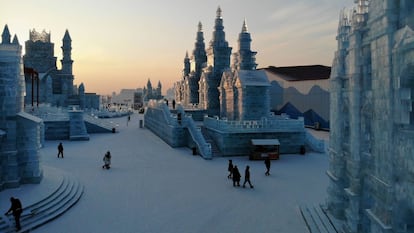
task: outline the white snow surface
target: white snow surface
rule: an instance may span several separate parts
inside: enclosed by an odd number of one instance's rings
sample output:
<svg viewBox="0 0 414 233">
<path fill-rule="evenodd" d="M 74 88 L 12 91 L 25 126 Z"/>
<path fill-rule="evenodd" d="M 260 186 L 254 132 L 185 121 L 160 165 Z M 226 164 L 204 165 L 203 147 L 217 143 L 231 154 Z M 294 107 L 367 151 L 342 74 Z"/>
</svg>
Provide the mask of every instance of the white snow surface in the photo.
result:
<svg viewBox="0 0 414 233">
<path fill-rule="evenodd" d="M 210 160 L 205 160 L 199 156 L 193 156 L 189 148 L 172 148 L 146 128 L 139 128 L 139 121 L 143 116 L 134 113 L 128 126 L 126 117 L 106 120 L 119 123 L 119 134 L 92 134 L 89 141 L 63 141 L 65 159 L 57 158 L 57 146 L 60 141 L 46 141 L 41 151 L 41 163 L 46 169 L 41 184 L 22 185 L 21 187 L 0 192 L 0 210 L 6 212 L 10 205 L 9 196 L 19 197 L 23 205 L 28 205 L 41 199 L 52 192 L 58 183 L 57 171 L 64 171 L 78 178 L 85 187 L 85 191 L 78 203 L 62 216 L 34 230 L 35 233 L 69 233 L 78 232 L 91 233 L 95 232 L 122 233 L 208 233 L 213 232 L 228 233 L 232 232 L 243 233 L 277 232 L 282 233 L 307 233 L 308 231 L 299 211 L 299 204 L 316 205 L 325 202 L 328 177 L 324 174 L 328 167 L 328 158 L 326 154 L 310 153 L 303 155 L 281 155 L 280 160 L 272 160 L 270 176 L 265 176 L 265 166 L 263 161 L 250 161 L 247 156 L 214 158 Z M 254 189 L 238 187 L 233 187 L 231 180 L 227 179 L 228 159 L 232 159 L 242 175 L 241 184 L 244 180 L 244 172 L 246 165 L 250 165 L 251 179 Z M 108 149 L 112 155 L 112 169 L 103 171 L 103 155 Z"/>
</svg>

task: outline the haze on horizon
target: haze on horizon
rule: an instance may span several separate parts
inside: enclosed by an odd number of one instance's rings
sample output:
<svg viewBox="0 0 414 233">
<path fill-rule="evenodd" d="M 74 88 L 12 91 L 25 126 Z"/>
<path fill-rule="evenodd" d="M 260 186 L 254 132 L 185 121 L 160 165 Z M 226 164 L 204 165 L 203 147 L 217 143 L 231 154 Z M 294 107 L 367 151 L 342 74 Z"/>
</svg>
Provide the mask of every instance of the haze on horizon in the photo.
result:
<svg viewBox="0 0 414 233">
<path fill-rule="evenodd" d="M 118 1 L 104 0 L 93 0 L 87 1 L 79 0 L 67 1 L 40 0 L 36 1 L 9 1 L 0 8 L 0 28 L 7 24 L 12 35 L 16 34 L 24 50 L 24 44 L 29 38 L 29 30 L 34 29 L 39 32 L 44 30 L 51 33 L 51 39 L 55 46 L 55 55 L 59 69 L 62 52 L 60 48 L 65 30 L 68 29 L 72 40 L 72 49 L 73 69 L 75 77 L 74 84 L 84 83 L 87 92 L 95 92 L 99 94 L 110 94 L 124 88 L 143 88 L 149 78 L 154 86 L 160 81 L 163 87 L 163 93 L 176 82 L 180 80 L 183 67 L 183 61 L 186 51 L 191 55 L 194 48 L 198 22 L 203 24 L 205 43 L 207 48 L 212 36 L 217 7 L 221 6 L 226 37 L 234 53 L 237 49 L 237 40 L 245 18 L 249 31 L 252 35 L 252 50 L 257 51 L 256 57 L 259 68 L 271 66 L 286 66 L 318 64 L 331 66 L 336 46 L 336 35 L 340 9 L 353 6 L 353 0 L 301 0 L 289 2 L 281 0 L 263 0 L 259 3 L 247 0 L 224 0 L 202 1 L 180 0 L 176 1 L 156 0 L 149 1 L 137 0 L 122 0 Z"/>
</svg>

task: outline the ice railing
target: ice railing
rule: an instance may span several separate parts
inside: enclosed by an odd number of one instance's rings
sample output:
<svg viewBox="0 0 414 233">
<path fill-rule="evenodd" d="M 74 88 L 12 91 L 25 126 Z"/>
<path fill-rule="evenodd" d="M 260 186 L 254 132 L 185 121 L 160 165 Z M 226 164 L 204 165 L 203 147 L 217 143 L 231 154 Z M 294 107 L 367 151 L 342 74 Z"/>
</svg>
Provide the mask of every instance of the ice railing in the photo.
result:
<svg viewBox="0 0 414 233">
<path fill-rule="evenodd" d="M 51 104 L 41 104 L 37 107 L 26 106 L 25 108 L 25 112 L 38 117 L 45 121 L 68 121 L 69 119 L 68 111 L 66 108 L 58 107 L 53 107 L 49 105 Z"/>
<path fill-rule="evenodd" d="M 316 137 L 306 130 L 305 131 L 305 141 L 306 145 L 307 145 L 314 151 L 321 153 L 325 153 L 326 151 L 326 145 L 324 140 L 316 138 Z"/>
<path fill-rule="evenodd" d="M 286 115 L 275 115 L 271 112 L 268 117 L 263 117 L 259 120 L 247 120 L 241 121 L 227 120 L 226 118 L 212 117 L 205 116 L 204 121 L 204 125 L 205 127 L 219 131 L 234 132 L 292 132 L 297 132 L 304 131 L 304 120 L 302 116 L 297 119 L 291 119 Z"/>
<path fill-rule="evenodd" d="M 166 121 L 168 125 L 178 126 L 178 122 L 176 117 L 173 116 L 170 111 L 168 107 L 163 100 L 150 100 L 147 106 L 151 108 L 157 108 L 162 110 L 164 120 Z"/>
</svg>

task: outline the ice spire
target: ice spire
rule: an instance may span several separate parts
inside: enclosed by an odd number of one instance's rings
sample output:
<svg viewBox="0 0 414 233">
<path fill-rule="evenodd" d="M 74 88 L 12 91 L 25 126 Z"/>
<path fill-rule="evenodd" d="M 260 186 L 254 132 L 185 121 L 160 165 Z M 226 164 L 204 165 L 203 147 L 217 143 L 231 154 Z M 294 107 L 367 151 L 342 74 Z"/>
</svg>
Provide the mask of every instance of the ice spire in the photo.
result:
<svg viewBox="0 0 414 233">
<path fill-rule="evenodd" d="M 248 31 L 247 22 L 246 24 L 246 20 L 245 18 L 243 24 L 242 29 L 242 33 L 247 33 Z"/>
<path fill-rule="evenodd" d="M 184 66 L 183 75 L 184 77 L 188 76 L 191 70 L 190 58 L 189 57 L 188 52 L 187 50 L 185 55 L 184 62 Z"/>
<path fill-rule="evenodd" d="M 19 41 L 17 37 L 17 35 L 14 35 L 12 43 L 18 45 L 19 45 Z"/>
<path fill-rule="evenodd" d="M 66 29 L 64 36 L 62 40 L 63 43 L 61 48 L 62 50 L 63 55 L 63 59 L 61 60 L 63 73 L 64 72 L 68 74 L 72 74 L 73 70 L 72 65 L 73 65 L 73 61 L 71 58 L 71 53 L 72 49 L 71 44 L 72 41 L 70 36 L 68 30 Z"/>
<path fill-rule="evenodd" d="M 198 32 L 202 32 L 202 25 L 201 20 L 198 25 Z"/>
<path fill-rule="evenodd" d="M 204 39 L 204 35 L 201 22 L 199 22 L 198 25 L 198 30 L 196 36 L 196 40 L 194 48 L 192 55 L 193 55 L 193 61 L 195 64 L 195 79 L 197 83 L 200 78 L 203 67 L 207 61 L 207 57 L 205 47 Z"/>
<path fill-rule="evenodd" d="M 219 5 L 216 12 L 216 18 L 222 18 L 222 11 Z"/>
<path fill-rule="evenodd" d="M 6 24 L 3 31 L 2 36 L 2 43 L 5 44 L 10 44 L 11 35 L 10 34 L 9 29 L 7 24 Z"/>
<path fill-rule="evenodd" d="M 240 34 L 239 33 L 238 44 L 239 49 L 234 55 L 233 53 L 234 59 L 233 68 L 236 70 L 255 70 L 257 66 L 255 56 L 258 53 L 254 51 L 251 51 L 251 41 L 252 41 L 250 33 L 248 31 L 247 27 L 246 18 L 243 23 L 242 30 Z"/>
<path fill-rule="evenodd" d="M 72 41 L 68 31 L 68 29 L 66 29 L 63 39 L 63 41 L 70 41 L 71 42 Z"/>
</svg>

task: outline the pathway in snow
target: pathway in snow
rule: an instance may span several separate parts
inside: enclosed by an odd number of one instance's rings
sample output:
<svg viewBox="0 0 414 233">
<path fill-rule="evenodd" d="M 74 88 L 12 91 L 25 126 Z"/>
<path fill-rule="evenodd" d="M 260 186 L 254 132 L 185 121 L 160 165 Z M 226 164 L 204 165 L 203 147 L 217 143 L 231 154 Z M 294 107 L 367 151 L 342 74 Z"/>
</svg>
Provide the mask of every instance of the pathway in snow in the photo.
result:
<svg viewBox="0 0 414 233">
<path fill-rule="evenodd" d="M 271 176 L 265 176 L 265 167 L 263 161 L 249 161 L 247 157 L 233 157 L 233 163 L 238 166 L 243 177 L 246 164 L 250 166 L 251 180 L 255 188 L 234 188 L 227 178 L 227 168 L 228 158 L 216 158 L 205 160 L 198 156 L 193 156 L 189 148 L 172 148 L 146 128 L 139 128 L 139 121 L 143 115 L 133 114 L 127 127 L 127 118 L 107 119 L 118 123 L 120 132 L 115 134 L 92 134 L 89 141 L 74 142 L 63 141 L 65 159 L 56 158 L 58 141 L 46 141 L 41 160 L 44 165 L 69 172 L 78 178 L 85 186 L 85 192 L 79 203 L 61 217 L 35 230 L 34 232 L 119 232 L 123 233 L 144 232 L 177 232 L 181 233 L 192 232 L 270 232 L 293 233 L 308 232 L 299 210 L 299 204 L 316 204 L 325 202 L 328 179 L 325 173 L 328 166 L 328 160 L 326 154 L 308 153 L 304 156 L 298 155 L 282 155 L 280 160 L 272 161 Z M 0 208 L 5 212 L 9 206 L 8 200 L 10 195 L 21 197 L 26 202 L 53 189 L 53 178 L 45 177 L 41 185 L 25 185 L 20 188 L 0 192 Z M 102 170 L 102 158 L 107 149 L 112 153 L 112 169 Z"/>
</svg>

